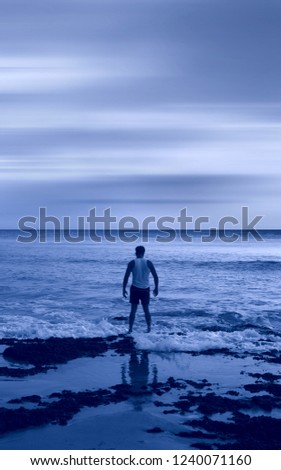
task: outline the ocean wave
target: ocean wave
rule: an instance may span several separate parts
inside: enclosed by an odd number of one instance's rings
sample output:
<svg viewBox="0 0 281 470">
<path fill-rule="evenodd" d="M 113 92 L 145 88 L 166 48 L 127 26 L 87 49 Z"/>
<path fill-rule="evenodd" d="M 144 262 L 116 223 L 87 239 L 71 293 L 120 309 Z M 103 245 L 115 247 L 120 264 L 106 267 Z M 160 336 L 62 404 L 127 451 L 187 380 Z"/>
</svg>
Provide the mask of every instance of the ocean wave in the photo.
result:
<svg viewBox="0 0 281 470">
<path fill-rule="evenodd" d="M 188 321 L 174 318 L 169 321 L 162 319 L 155 319 L 151 333 L 145 333 L 146 327 L 144 318 L 140 317 L 136 321 L 133 337 L 137 347 L 141 350 L 170 353 L 175 352 L 189 352 L 198 353 L 212 349 L 221 350 L 226 349 L 236 354 L 255 353 L 261 353 L 274 350 L 281 351 L 281 335 L 268 328 L 257 328 L 251 324 L 241 325 L 232 331 L 215 324 L 208 326 L 193 328 Z M 55 315 L 42 319 L 35 319 L 29 316 L 15 316 L 6 323 L 4 316 L 0 317 L 0 334 L 2 338 L 11 338 L 26 339 L 30 338 L 69 337 L 77 338 L 81 337 L 107 337 L 113 335 L 125 334 L 128 329 L 128 317 L 111 317 L 93 321 L 80 317 L 76 318 L 72 316 L 67 319 L 63 314 L 61 317 Z"/>
<path fill-rule="evenodd" d="M 247 330 L 230 332 L 222 331 L 190 331 L 170 333 L 162 331 L 146 335 L 137 333 L 134 336 L 138 348 L 151 351 L 166 352 L 203 352 L 211 349 L 222 350 L 228 350 L 234 353 L 240 354 L 253 353 L 261 353 L 274 350 L 281 351 L 281 338 L 277 338 L 273 336 L 269 336 L 265 337 L 252 328 Z"/>
<path fill-rule="evenodd" d="M 259 260 L 261 259 L 251 260 L 246 259 L 244 260 L 226 260 L 220 259 L 222 260 L 213 260 L 198 262 L 194 262 L 194 266 L 199 268 L 205 267 L 209 268 L 213 266 L 217 269 L 222 269 L 222 270 L 226 269 L 231 270 L 231 269 L 236 270 L 240 269 L 247 270 L 255 270 L 262 271 L 268 269 L 281 270 L 281 260 Z"/>
</svg>

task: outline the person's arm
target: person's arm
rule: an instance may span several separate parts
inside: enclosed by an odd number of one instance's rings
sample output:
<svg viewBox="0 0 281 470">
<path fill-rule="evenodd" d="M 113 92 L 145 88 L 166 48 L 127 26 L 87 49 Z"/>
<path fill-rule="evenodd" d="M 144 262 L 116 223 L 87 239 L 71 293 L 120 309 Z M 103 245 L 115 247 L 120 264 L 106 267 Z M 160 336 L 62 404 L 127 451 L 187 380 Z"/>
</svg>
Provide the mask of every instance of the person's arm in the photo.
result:
<svg viewBox="0 0 281 470">
<path fill-rule="evenodd" d="M 129 262 L 124 276 L 123 283 L 123 297 L 126 298 L 128 294 L 128 292 L 126 290 L 127 284 L 131 273 L 133 269 L 134 264 L 134 260 L 133 260 Z"/>
<path fill-rule="evenodd" d="M 152 262 L 148 260 L 147 263 L 152 275 L 154 279 L 154 281 L 155 287 L 153 292 L 154 296 L 157 296 L 158 294 L 158 287 L 159 281 L 157 273 L 154 266 Z"/>
</svg>

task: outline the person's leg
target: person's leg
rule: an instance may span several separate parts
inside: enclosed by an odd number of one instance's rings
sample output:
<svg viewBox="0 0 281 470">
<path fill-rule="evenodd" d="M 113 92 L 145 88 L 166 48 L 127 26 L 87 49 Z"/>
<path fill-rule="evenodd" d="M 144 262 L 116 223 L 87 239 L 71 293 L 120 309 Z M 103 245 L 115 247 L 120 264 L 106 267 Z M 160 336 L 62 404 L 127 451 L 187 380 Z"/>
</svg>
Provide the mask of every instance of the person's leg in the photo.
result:
<svg viewBox="0 0 281 470">
<path fill-rule="evenodd" d="M 129 320 L 129 333 L 131 333 L 133 328 L 133 325 L 135 320 L 135 316 L 138 306 L 138 304 L 131 303 L 131 310 Z"/>
<path fill-rule="evenodd" d="M 150 332 L 151 330 L 151 317 L 149 309 L 149 304 L 142 304 L 143 310 L 144 312 L 147 325 L 147 332 Z"/>
</svg>

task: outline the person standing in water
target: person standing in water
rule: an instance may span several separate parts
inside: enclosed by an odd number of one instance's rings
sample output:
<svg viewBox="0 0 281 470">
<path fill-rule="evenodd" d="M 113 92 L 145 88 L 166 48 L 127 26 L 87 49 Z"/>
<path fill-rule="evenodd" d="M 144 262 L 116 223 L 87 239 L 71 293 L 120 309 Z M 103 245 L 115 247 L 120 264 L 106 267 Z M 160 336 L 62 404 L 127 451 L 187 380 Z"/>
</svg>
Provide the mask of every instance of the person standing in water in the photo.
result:
<svg viewBox="0 0 281 470">
<path fill-rule="evenodd" d="M 132 284 L 130 288 L 130 296 L 131 310 L 129 320 L 129 333 L 133 332 L 132 331 L 136 313 L 138 306 L 140 300 L 144 312 L 147 325 L 147 332 L 151 332 L 151 317 L 149 309 L 150 293 L 149 274 L 151 273 L 154 279 L 155 287 L 153 291 L 154 296 L 158 296 L 158 276 L 152 262 L 144 258 L 145 250 L 144 246 L 137 246 L 135 250 L 136 258 L 129 262 L 123 280 L 123 297 L 126 298 L 128 294 L 126 290 L 127 285 L 131 272 L 132 274 Z"/>
</svg>

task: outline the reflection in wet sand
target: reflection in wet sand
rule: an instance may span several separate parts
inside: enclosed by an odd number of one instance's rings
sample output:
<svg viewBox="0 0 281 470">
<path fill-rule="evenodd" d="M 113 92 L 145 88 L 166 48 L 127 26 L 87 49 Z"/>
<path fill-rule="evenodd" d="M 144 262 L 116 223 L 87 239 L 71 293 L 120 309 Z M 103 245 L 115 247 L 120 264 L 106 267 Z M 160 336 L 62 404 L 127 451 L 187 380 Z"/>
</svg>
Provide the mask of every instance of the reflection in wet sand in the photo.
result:
<svg viewBox="0 0 281 470">
<path fill-rule="evenodd" d="M 150 371 L 149 362 L 149 353 L 146 351 L 142 351 L 138 353 L 134 348 L 130 355 L 130 359 L 128 364 L 123 364 L 121 371 L 122 383 L 131 385 L 131 394 L 129 399 L 132 403 L 135 410 L 138 411 L 142 411 L 144 405 L 151 401 L 151 393 L 147 391 L 147 386 L 149 382 Z M 152 383 L 155 384 L 157 383 L 157 369 L 155 364 L 151 372 L 152 378 Z"/>
</svg>

